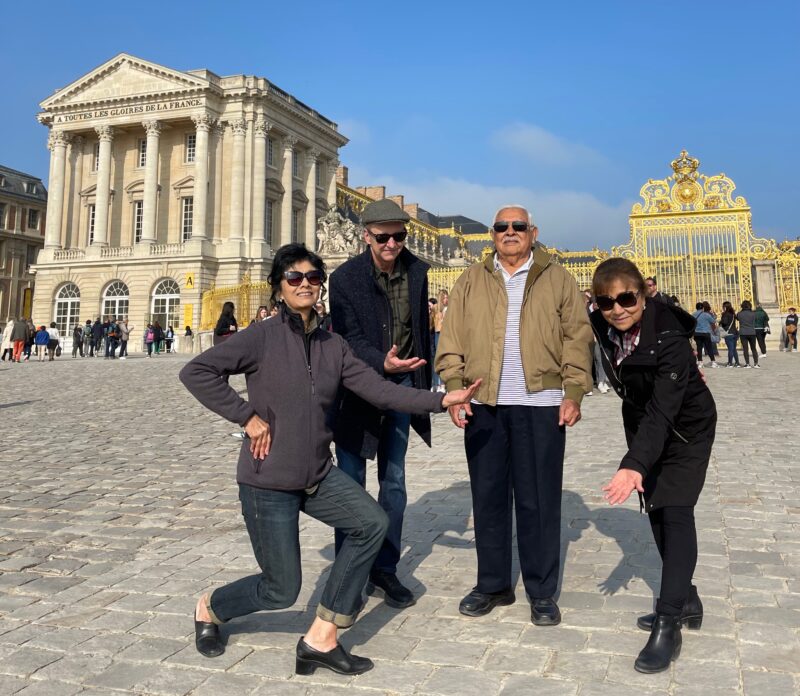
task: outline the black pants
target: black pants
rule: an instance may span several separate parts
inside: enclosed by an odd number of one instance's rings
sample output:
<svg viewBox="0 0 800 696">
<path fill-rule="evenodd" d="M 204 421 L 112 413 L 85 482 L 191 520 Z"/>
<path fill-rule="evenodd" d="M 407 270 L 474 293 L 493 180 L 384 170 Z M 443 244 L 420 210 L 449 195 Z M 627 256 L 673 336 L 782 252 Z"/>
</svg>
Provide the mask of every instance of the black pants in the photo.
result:
<svg viewBox="0 0 800 696">
<path fill-rule="evenodd" d="M 745 364 L 749 365 L 749 354 L 752 350 L 754 364 L 758 366 L 758 354 L 756 346 L 756 337 L 752 335 L 740 335 L 741 344 L 744 356 Z"/>
<path fill-rule="evenodd" d="M 656 545 L 662 560 L 662 575 L 660 596 L 656 604 L 656 612 L 674 615 L 680 614 L 682 607 L 692 591 L 692 579 L 697 560 L 697 539 L 693 507 L 668 506 L 649 512 L 649 518 Z"/>
<path fill-rule="evenodd" d="M 761 356 L 766 355 L 767 351 L 766 344 L 766 332 L 761 329 L 756 329 L 756 337 Z"/>
<path fill-rule="evenodd" d="M 713 345 L 710 334 L 704 333 L 695 333 L 694 337 L 697 350 L 697 358 L 698 362 L 702 362 L 703 354 L 704 350 L 711 362 L 715 362 L 713 347 Z"/>
<path fill-rule="evenodd" d="M 512 510 L 516 512 L 517 536 L 521 573 L 526 591 L 531 599 L 553 597 L 557 589 L 560 554 L 560 529 L 565 427 L 558 425 L 559 407 L 497 406 L 475 405 L 465 432 L 465 448 L 468 461 L 472 495 L 478 565 L 477 590 L 485 593 L 502 591 L 511 587 L 512 552 Z"/>
</svg>

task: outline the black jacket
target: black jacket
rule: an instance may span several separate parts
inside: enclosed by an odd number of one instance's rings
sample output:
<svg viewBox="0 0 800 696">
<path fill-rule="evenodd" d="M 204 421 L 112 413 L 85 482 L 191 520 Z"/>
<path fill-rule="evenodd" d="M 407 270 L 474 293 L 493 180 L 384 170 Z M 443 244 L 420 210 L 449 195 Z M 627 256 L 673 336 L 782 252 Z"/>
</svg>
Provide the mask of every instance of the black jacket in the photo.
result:
<svg viewBox="0 0 800 696">
<path fill-rule="evenodd" d="M 379 375 L 384 376 L 384 359 L 392 344 L 392 320 L 389 299 L 374 277 L 371 252 L 368 247 L 362 254 L 349 260 L 333 272 L 330 279 L 331 297 L 331 317 L 333 329 L 348 342 L 356 356 L 372 367 Z M 414 347 L 414 357 L 426 359 L 426 364 L 412 374 L 413 386 L 418 389 L 430 390 L 432 357 L 429 326 L 427 273 L 430 266 L 404 248 L 397 260 L 405 265 L 408 277 Z M 335 444 L 363 457 L 374 458 L 378 449 L 382 412 L 351 392 L 345 391 L 342 396 L 335 432 Z M 411 425 L 427 444 L 431 446 L 431 429 L 430 418 L 427 414 L 412 416 Z"/>
<path fill-rule="evenodd" d="M 262 460 L 255 460 L 250 451 L 250 440 L 244 440 L 239 454 L 237 481 L 255 487 L 280 490 L 301 490 L 311 487 L 326 476 L 331 466 L 332 417 L 341 384 L 380 408 L 419 413 L 441 410 L 443 395 L 403 387 L 383 379 L 357 357 L 341 337 L 318 327 L 307 333 L 300 318 L 284 308 L 278 316 L 256 323 L 196 357 L 180 371 L 180 380 L 205 407 L 242 426 L 256 413 L 271 426 L 272 444 L 269 454 Z M 246 374 L 248 400 L 242 399 L 223 377 L 233 374 Z"/>
<path fill-rule="evenodd" d="M 614 365 L 614 345 L 608 336 L 609 326 L 599 310 L 592 313 L 591 320 L 601 351 L 606 374 L 613 388 L 623 400 L 622 411 L 628 449 L 619 467 L 639 471 L 643 476 L 647 512 L 665 506 L 694 506 L 702 489 L 715 432 L 716 408 L 712 395 L 699 373 L 689 341 L 694 331 L 695 319 L 682 309 L 659 302 L 648 302 L 642 317 L 639 344 L 632 354 L 623 360 L 619 366 Z"/>
</svg>

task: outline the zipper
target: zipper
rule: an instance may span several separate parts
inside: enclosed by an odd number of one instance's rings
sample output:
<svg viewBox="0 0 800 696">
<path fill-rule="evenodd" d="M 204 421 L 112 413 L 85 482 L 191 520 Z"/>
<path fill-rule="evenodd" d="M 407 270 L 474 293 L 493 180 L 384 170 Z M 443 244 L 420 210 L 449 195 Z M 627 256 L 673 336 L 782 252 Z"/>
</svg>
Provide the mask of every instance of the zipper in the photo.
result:
<svg viewBox="0 0 800 696">
<path fill-rule="evenodd" d="M 306 364 L 311 386 L 311 394 L 315 396 L 315 384 L 311 362 L 311 349 L 310 334 L 306 333 L 303 336 L 304 352 L 306 359 Z"/>
<path fill-rule="evenodd" d="M 689 441 L 683 436 L 674 428 L 672 428 L 672 432 L 683 442 L 689 445 Z"/>
</svg>

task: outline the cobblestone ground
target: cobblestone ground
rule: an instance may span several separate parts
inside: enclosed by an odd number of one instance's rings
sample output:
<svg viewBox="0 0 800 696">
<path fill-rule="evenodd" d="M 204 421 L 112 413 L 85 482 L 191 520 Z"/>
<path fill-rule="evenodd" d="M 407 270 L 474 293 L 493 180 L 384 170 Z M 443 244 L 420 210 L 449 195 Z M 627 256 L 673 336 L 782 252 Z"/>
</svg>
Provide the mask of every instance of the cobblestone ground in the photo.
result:
<svg viewBox="0 0 800 696">
<path fill-rule="evenodd" d="M 636 615 L 650 610 L 658 584 L 659 564 L 646 521 L 634 501 L 615 509 L 604 505 L 598 489 L 615 469 L 623 450 L 619 400 L 597 394 L 585 402 L 584 419 L 568 436 L 563 505 L 563 624 L 554 628 L 533 627 L 520 580 L 516 604 L 475 620 L 460 616 L 457 602 L 474 585 L 475 559 L 468 483 L 461 439 L 444 415 L 435 417 L 435 449 L 414 444 L 408 460 L 409 500 L 401 575 L 421 597 L 416 606 L 400 612 L 371 597 L 362 618 L 341 640 L 377 662 L 374 671 L 353 679 L 320 672 L 310 678 L 293 675 L 293 646 L 311 620 L 321 580 L 333 557 L 332 533 L 314 521 L 304 520 L 301 531 L 305 585 L 298 604 L 290 610 L 253 615 L 225 626 L 229 644 L 224 657 L 208 661 L 194 652 L 191 614 L 197 594 L 256 569 L 239 511 L 234 480 L 235 429 L 195 403 L 175 377 L 184 359 L 177 355 L 114 361 L 62 358 L 55 363 L 0 365 L 0 416 L 4 441 L 0 453 L 0 694 L 63 696 L 112 693 L 237 695 L 443 694 L 491 696 L 495 694 L 647 694 L 798 694 L 800 683 L 800 474 L 797 463 L 799 356 L 773 353 L 766 359 L 762 370 L 713 370 L 708 377 L 720 410 L 717 444 L 698 512 L 700 556 L 696 579 L 707 612 L 701 632 L 684 631 L 683 654 L 668 672 L 648 677 L 634 672 L 632 664 L 647 635 L 635 628 Z"/>
</svg>

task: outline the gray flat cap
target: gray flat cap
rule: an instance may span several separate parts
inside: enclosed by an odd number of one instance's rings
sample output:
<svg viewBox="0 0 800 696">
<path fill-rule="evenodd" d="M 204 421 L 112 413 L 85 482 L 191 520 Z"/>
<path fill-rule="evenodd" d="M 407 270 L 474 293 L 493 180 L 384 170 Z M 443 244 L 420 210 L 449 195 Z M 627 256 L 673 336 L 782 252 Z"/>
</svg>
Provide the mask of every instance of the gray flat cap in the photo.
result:
<svg viewBox="0 0 800 696">
<path fill-rule="evenodd" d="M 388 199 L 382 199 L 371 202 L 364 208 L 361 216 L 362 224 L 365 225 L 376 223 L 393 222 L 408 222 L 411 216 L 406 212 L 397 204 L 393 201 Z"/>
</svg>

